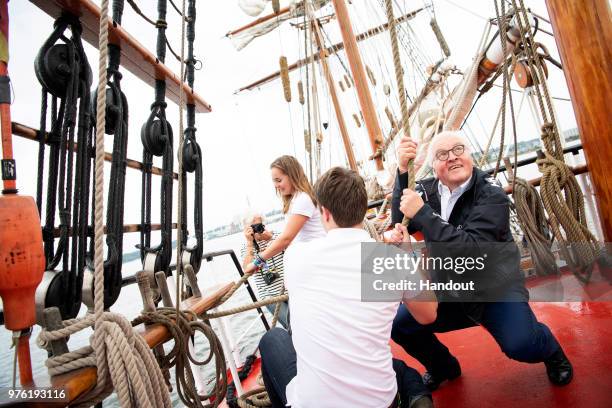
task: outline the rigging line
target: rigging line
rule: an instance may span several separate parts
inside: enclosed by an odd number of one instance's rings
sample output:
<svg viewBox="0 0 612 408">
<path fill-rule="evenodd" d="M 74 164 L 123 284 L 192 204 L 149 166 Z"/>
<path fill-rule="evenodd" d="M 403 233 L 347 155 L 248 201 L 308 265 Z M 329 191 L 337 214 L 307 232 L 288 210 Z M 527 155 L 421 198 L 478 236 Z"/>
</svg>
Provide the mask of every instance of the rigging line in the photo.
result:
<svg viewBox="0 0 612 408">
<path fill-rule="evenodd" d="M 306 87 L 307 121 L 308 136 L 310 140 L 309 147 L 306 143 L 306 139 L 304 139 L 305 149 L 306 154 L 307 152 L 307 161 L 309 169 L 310 182 L 313 183 L 312 154 L 311 120 L 311 113 L 310 109 L 311 105 L 310 92 L 310 62 L 304 66 L 306 66 Z M 307 23 L 313 23 L 308 20 L 308 16 L 306 10 L 306 0 L 304 0 L 304 14 L 303 18 L 304 26 L 304 44 L 305 54 L 308 54 L 308 27 Z M 310 58 L 313 59 L 312 52 Z"/>
<path fill-rule="evenodd" d="M 466 8 L 461 6 L 454 2 L 449 0 L 441 0 L 460 9 L 467 13 L 472 15 L 480 19 L 487 21 L 489 21 L 489 19 L 483 16 L 473 12 L 470 10 Z"/>
<path fill-rule="evenodd" d="M 184 22 L 188 22 L 189 21 L 189 17 L 185 16 L 185 10 L 184 1 L 183 4 L 183 8 L 182 12 L 180 11 L 176 5 L 173 0 L 169 0 L 169 1 L 172 6 L 182 19 Z"/>
<path fill-rule="evenodd" d="M 182 255 L 181 250 L 184 244 L 182 241 L 182 231 L 185 214 L 183 214 L 183 206 L 179 203 L 177 210 L 177 224 L 176 233 L 177 237 L 176 280 L 176 315 L 179 315 L 184 283 L 183 279 L 183 274 Z M 179 132 L 178 171 L 179 175 L 178 186 L 178 197 L 182 197 L 184 186 L 183 150 L 185 137 L 184 132 L 184 89 L 181 85 L 179 92 Z M 181 18 L 181 33 L 180 64 L 180 74 L 181 82 L 185 77 L 185 61 L 184 57 L 185 49 L 185 40 L 186 18 Z M 181 16 L 185 15 L 186 0 L 182 0 L 182 11 Z M 171 49 L 166 38 L 166 43 L 174 55 Z M 174 3 L 170 0 L 171 3 L 176 10 Z"/>
<path fill-rule="evenodd" d="M 551 96 L 552 99 L 554 99 L 562 101 L 571 102 L 571 99 L 563 97 L 561 97 Z M 524 92 L 518 89 L 511 88 L 509 89 L 513 92 L 523 93 Z M 492 84 L 492 86 L 502 88 L 502 85 L 496 84 Z"/>
</svg>

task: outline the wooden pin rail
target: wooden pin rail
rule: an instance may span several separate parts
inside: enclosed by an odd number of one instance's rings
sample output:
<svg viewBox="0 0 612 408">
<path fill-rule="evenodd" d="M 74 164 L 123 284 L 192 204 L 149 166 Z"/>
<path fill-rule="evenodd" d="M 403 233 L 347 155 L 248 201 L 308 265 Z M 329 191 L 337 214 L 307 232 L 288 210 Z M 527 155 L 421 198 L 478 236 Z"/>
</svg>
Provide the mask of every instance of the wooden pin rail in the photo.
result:
<svg viewBox="0 0 612 408">
<path fill-rule="evenodd" d="M 140 232 L 142 229 L 141 224 L 123 224 L 123 233 L 129 233 Z M 156 231 L 161 230 L 161 224 L 150 224 L 150 231 Z M 53 230 L 53 236 L 56 238 L 60 237 L 61 233 L 60 227 Z M 177 223 L 172 223 L 172 229 L 177 229 Z M 104 233 L 107 234 L 107 228 L 108 227 L 104 226 Z M 68 234 L 72 236 L 72 228 L 70 228 Z M 93 237 L 93 230 L 87 235 Z"/>
<path fill-rule="evenodd" d="M 579 165 L 574 167 L 570 167 L 570 169 L 574 175 L 578 175 L 583 174 L 589 172 L 588 166 L 585 164 L 581 165 Z M 540 185 L 541 183 L 542 177 L 537 177 L 539 178 L 533 179 L 528 181 L 529 183 L 530 184 L 536 187 Z M 512 189 L 512 184 L 508 185 L 509 186 L 504 187 L 504 191 L 508 194 L 512 194 L 513 190 Z"/>
<path fill-rule="evenodd" d="M 121 26 L 109 20 L 109 44 L 119 45 L 121 49 L 121 65 L 136 76 L 152 87 L 155 85 L 155 80 L 166 80 L 166 96 L 177 105 L 180 100 L 180 87 L 182 87 L 185 103 L 195 105 L 197 113 L 211 112 L 211 106 L 189 86 L 185 83 L 165 65 L 158 61 L 156 57 L 134 38 Z M 98 47 L 100 8 L 90 0 L 29 0 L 36 6 L 53 18 L 58 18 L 65 11 L 79 17 L 83 29 L 82 38 L 93 46 Z"/>
<path fill-rule="evenodd" d="M 88 367 L 50 378 L 46 377 L 35 382 L 35 387 L 46 387 L 61 388 L 65 390 L 69 401 L 71 402 L 93 388 L 97 379 L 96 375 L 97 371 L 95 367 Z M 224 285 L 219 285 L 210 289 L 208 294 L 200 298 L 193 297 L 186 300 L 181 303 L 181 309 L 193 311 L 198 315 L 213 308 L 219 301 L 233 287 L 233 281 Z M 148 326 L 140 325 L 136 327 L 136 331 L 143 336 L 150 348 L 152 348 L 169 340 L 170 335 L 167 329 L 162 325 L 156 324 Z M 64 407 L 70 403 L 60 403 L 46 402 L 44 403 L 29 403 L 28 406 L 33 407 Z M 11 405 L 19 405 L 18 401 L 17 403 Z"/>
<path fill-rule="evenodd" d="M 12 122 L 12 134 L 34 141 L 38 141 L 39 130 L 30 127 L 16 122 Z M 142 171 L 144 167 L 141 162 L 131 159 L 126 159 L 126 163 L 127 167 Z M 163 170 L 158 167 L 152 167 L 151 174 L 163 175 Z M 112 162 L 112 153 L 108 152 L 105 152 L 104 157 L 105 161 Z M 49 134 L 45 133 L 45 143 L 50 144 L 48 140 Z M 75 152 L 78 146 L 74 142 L 72 149 Z M 178 180 L 178 173 L 173 173 L 173 178 Z"/>
</svg>

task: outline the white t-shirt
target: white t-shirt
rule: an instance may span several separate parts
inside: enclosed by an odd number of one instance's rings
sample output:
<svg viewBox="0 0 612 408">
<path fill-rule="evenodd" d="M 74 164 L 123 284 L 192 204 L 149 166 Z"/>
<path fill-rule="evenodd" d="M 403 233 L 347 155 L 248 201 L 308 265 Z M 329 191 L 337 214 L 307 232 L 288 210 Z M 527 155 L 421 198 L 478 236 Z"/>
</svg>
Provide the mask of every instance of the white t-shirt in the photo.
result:
<svg viewBox="0 0 612 408">
<path fill-rule="evenodd" d="M 392 323 L 400 302 L 361 302 L 361 242 L 374 242 L 363 229 L 337 228 L 329 231 L 326 237 L 291 245 L 285 252 L 285 283 L 290 295 L 292 339 L 297 355 L 297 374 L 286 387 L 287 403 L 293 408 L 334 408 L 341 407 L 364 408 L 388 408 L 397 394 L 396 378 L 392 365 L 392 355 L 389 342 Z"/>
<path fill-rule="evenodd" d="M 292 243 L 301 242 L 306 242 L 316 238 L 322 237 L 326 235 L 326 233 L 321 222 L 320 213 L 319 211 L 308 194 L 300 191 L 295 194 L 292 199 L 287 213 L 287 217 L 294 214 L 308 217 L 308 219 L 302 227 L 294 239 Z"/>
</svg>

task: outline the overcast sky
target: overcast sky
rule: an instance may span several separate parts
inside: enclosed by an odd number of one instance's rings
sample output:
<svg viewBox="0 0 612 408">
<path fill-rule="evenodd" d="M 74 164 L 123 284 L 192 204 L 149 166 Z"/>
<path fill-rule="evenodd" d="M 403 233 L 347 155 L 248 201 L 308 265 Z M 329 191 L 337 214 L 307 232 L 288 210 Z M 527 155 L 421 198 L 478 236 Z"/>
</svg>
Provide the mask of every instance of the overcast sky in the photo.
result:
<svg viewBox="0 0 612 408">
<path fill-rule="evenodd" d="M 224 34 L 253 20 L 239 9 L 236 1 L 201 1 L 197 1 L 196 57 L 203 61 L 203 68 L 196 72 L 195 90 L 213 107 L 213 113 L 197 115 L 197 138 L 204 152 L 204 224 L 207 229 L 226 223 L 246 209 L 247 201 L 256 209 L 266 211 L 281 207 L 269 177 L 269 163 L 281 154 L 294 154 L 304 163 L 303 131 L 305 111 L 297 101 L 296 83 L 305 71 L 292 73 L 293 101 L 288 105 L 284 100 L 279 80 L 255 90 L 233 95 L 236 89 L 278 69 L 278 57 L 285 54 L 290 64 L 304 54 L 304 33 L 286 23 L 280 29 L 258 39 L 241 52 L 235 50 Z M 39 123 L 40 87 L 33 70 L 33 61 L 38 50 L 52 30 L 53 20 L 29 2 L 13 0 L 9 3 L 10 23 L 10 72 L 15 93 L 12 109 L 13 120 L 37 128 Z M 450 61 L 462 70 L 468 67 L 480 41 L 486 19 L 495 16 L 492 0 L 435 0 L 434 4 L 437 19 L 453 54 Z M 382 91 L 382 83 L 395 83 L 387 35 L 360 43 L 364 61 L 377 75 L 378 85 L 372 91 L 377 104 L 383 128 L 389 130 L 383 110 L 385 103 L 398 113 L 396 97 L 386 99 Z M 143 158 L 139 130 L 149 114 L 149 106 L 153 99 L 153 89 L 123 69 L 124 77 L 122 84 L 130 105 L 128 157 L 139 161 Z M 37 144 L 15 137 L 14 144 L 18 173 L 18 187 L 23 194 L 35 195 Z M 344 156 L 334 116 L 325 88 L 320 87 L 320 121 L 332 124 L 324 134 L 324 165 L 344 163 Z M 477 113 L 470 119 L 469 126 L 484 144 L 492 127 L 501 97 L 499 89 L 494 89 L 479 102 Z M 354 0 L 349 8 L 357 34 L 381 23 L 384 13 L 379 0 Z M 358 111 L 355 93 L 348 91 L 340 94 L 345 116 L 358 158 L 370 153 L 365 127 L 358 128 L 350 116 Z M 122 24 L 134 37 L 154 52 L 156 31 L 136 15 L 127 3 Z M 140 173 L 128 168 L 126 196 L 126 224 L 140 221 Z M 414 21 L 414 28 L 431 60 L 437 60 L 441 54 L 429 27 L 429 16 L 424 14 Z M 533 139 L 539 135 L 526 104 L 519 120 L 519 140 Z M 168 10 L 169 40 L 175 50 L 180 48 L 180 20 L 169 4 Z M 568 98 L 568 92 L 562 74 L 557 68 L 549 66 L 552 95 Z M 570 102 L 555 102 L 562 130 L 576 126 Z M 339 77 L 343 75 L 342 63 L 348 66 L 344 53 L 330 59 L 332 70 Z M 324 27 L 332 42 L 341 41 L 336 20 L 332 20 Z M 171 103 L 167 113 L 173 124 L 176 148 L 178 131 L 178 108 Z M 396 15 L 421 7 L 422 1 L 400 1 Z M 137 1 L 147 15 L 156 20 L 156 1 Z M 94 74 L 97 79 L 97 51 L 87 44 L 86 49 Z M 559 59 L 552 37 L 539 33 L 540 40 L 547 45 L 552 55 Z M 525 2 L 539 14 L 547 15 L 544 0 Z M 167 64 L 178 74 L 178 62 L 168 53 Z M 159 190 L 159 178 L 154 176 L 154 198 Z M 406 72 L 409 91 L 415 73 Z M 106 137 L 106 151 L 112 151 L 112 138 Z M 332 14 L 333 8 L 329 4 L 320 14 Z M 552 31 L 548 24 L 543 23 L 544 29 Z M 520 93 L 514 98 L 518 106 Z"/>
</svg>

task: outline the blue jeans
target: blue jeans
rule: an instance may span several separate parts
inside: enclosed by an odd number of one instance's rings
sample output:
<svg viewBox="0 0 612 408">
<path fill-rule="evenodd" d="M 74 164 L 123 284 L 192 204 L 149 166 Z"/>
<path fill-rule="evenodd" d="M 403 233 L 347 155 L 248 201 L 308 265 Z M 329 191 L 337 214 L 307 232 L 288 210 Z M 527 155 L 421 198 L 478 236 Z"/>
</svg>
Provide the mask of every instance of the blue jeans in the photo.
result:
<svg viewBox="0 0 612 408">
<path fill-rule="evenodd" d="M 406 352 L 418 360 L 435 376 L 446 377 L 450 366 L 456 364 L 447 347 L 438 340 L 434 333 L 447 332 L 473 326 L 480 324 L 492 335 L 504 353 L 510 358 L 521 362 L 534 363 L 543 362 L 561 347 L 547 326 L 538 322 L 527 302 L 502 302 L 477 304 L 467 303 L 450 303 L 440 302 L 438 309 L 437 319 L 432 324 L 424 325 L 417 322 L 402 304 L 394 320 L 391 338 L 404 348 Z M 469 313 L 476 307 L 480 310 L 478 314 Z"/>
<path fill-rule="evenodd" d="M 287 404 L 286 389 L 288 383 L 297 375 L 296 358 L 296 352 L 292 343 L 291 337 L 287 331 L 279 328 L 274 328 L 267 332 L 260 341 L 259 348 L 261 354 L 262 368 L 262 377 L 273 408 L 282 408 Z M 401 361 L 393 358 L 393 368 L 395 372 L 398 385 L 398 392 L 401 398 L 401 408 L 407 407 L 414 396 L 431 395 L 425 387 L 418 372 Z"/>
<path fill-rule="evenodd" d="M 284 328 L 288 330 L 289 329 L 288 316 L 289 309 L 288 302 L 281 302 L 280 305 L 280 309 L 278 317 L 278 323 L 280 323 Z M 273 315 L 277 304 L 276 303 L 274 304 L 266 305 L 266 307 L 271 314 Z"/>
</svg>

